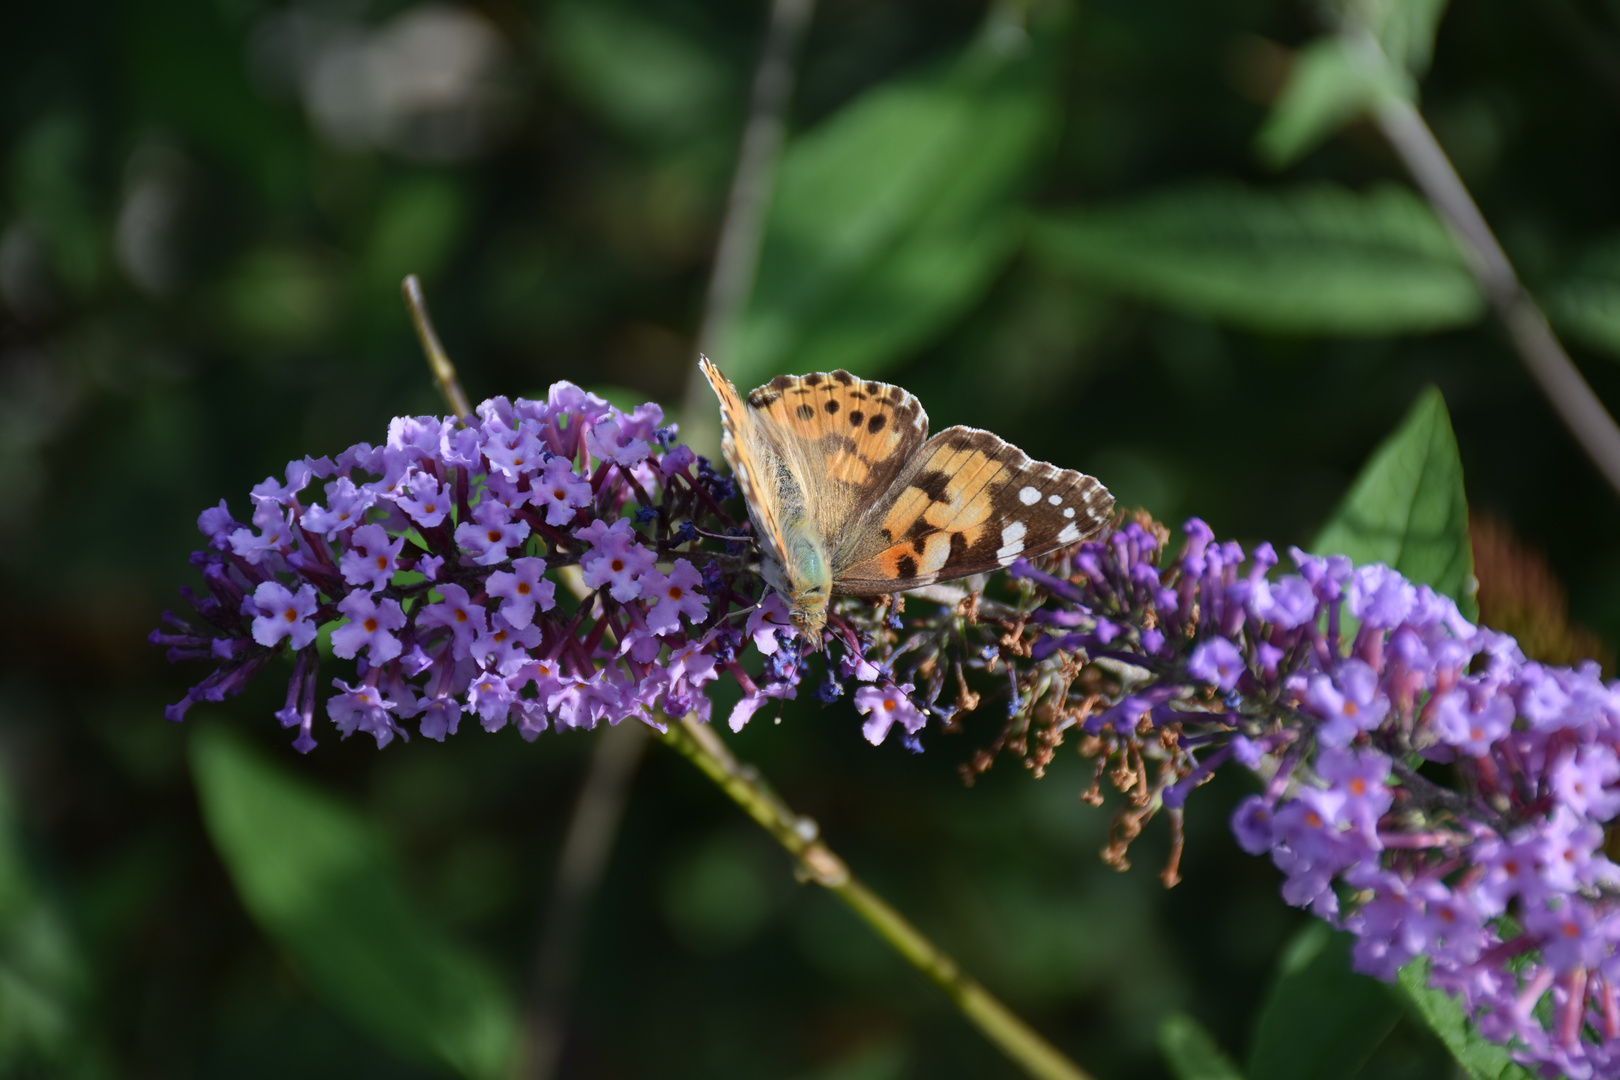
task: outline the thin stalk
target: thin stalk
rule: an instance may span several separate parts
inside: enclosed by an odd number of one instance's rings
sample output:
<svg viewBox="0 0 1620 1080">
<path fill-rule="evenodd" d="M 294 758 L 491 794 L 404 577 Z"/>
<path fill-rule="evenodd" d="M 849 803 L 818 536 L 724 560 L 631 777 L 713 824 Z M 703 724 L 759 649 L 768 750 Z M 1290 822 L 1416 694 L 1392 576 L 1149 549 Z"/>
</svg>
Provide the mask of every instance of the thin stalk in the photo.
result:
<svg viewBox="0 0 1620 1080">
<path fill-rule="evenodd" d="M 402 281 L 402 291 L 416 331 L 438 388 L 455 416 L 465 418 L 473 414 L 470 402 L 460 383 L 456 369 L 440 341 L 427 308 L 419 280 L 415 274 L 409 274 Z"/>
<path fill-rule="evenodd" d="M 1382 101 L 1373 114 L 1376 123 L 1436 212 L 1446 221 L 1458 241 L 1471 272 L 1504 327 L 1518 355 L 1577 442 L 1616 492 L 1620 494 L 1620 428 L 1577 368 L 1523 284 L 1472 197 L 1417 108 L 1407 100 L 1391 96 Z M 1351 40 L 1363 50 L 1376 51 L 1378 63 L 1391 63 L 1370 33 L 1354 32 Z"/>
<path fill-rule="evenodd" d="M 671 723 L 659 738 L 693 763 L 795 858 L 803 876 L 836 894 L 887 943 L 945 993 L 969 1021 L 1004 1054 L 1035 1080 L 1092 1080 L 1089 1076 L 963 970 L 953 959 L 850 872 L 846 863 L 821 839 L 815 820 L 794 813 L 768 786 L 753 768 L 739 763 L 711 727 L 686 719 Z"/>
</svg>

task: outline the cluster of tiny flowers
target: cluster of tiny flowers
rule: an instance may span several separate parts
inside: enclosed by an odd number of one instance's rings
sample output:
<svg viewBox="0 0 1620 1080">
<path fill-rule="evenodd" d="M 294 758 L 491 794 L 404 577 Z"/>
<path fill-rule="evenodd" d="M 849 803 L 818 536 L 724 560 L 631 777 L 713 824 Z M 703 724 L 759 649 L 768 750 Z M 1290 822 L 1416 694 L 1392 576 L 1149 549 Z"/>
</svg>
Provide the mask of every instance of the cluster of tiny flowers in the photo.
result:
<svg viewBox="0 0 1620 1080">
<path fill-rule="evenodd" d="M 1382 566 L 1290 551 L 1295 573 L 1272 577 L 1279 558 L 1268 544 L 1246 553 L 1193 519 L 1180 554 L 1161 566 L 1165 536 L 1135 523 L 1074 553 L 1064 577 L 1014 565 L 1050 601 L 1030 615 L 1034 662 L 1079 656 L 1111 672 L 1109 693 L 1064 692 L 1068 717 L 1146 790 L 1144 758 L 1163 761 L 1151 802 L 1175 812 L 1215 768 L 1233 760 L 1258 774 L 1263 792 L 1242 802 L 1231 825 L 1244 850 L 1269 855 L 1284 875 L 1283 896 L 1355 934 L 1355 968 L 1388 980 L 1417 957 L 1429 959 L 1431 984 L 1459 995 L 1479 1030 L 1546 1075 L 1620 1077 L 1620 869 L 1604 852 L 1605 827 L 1620 811 L 1620 684 L 1605 684 L 1595 664 L 1568 669 L 1527 661 L 1511 637 L 1468 623 L 1451 600 Z"/>
<path fill-rule="evenodd" d="M 323 713 L 343 736 L 363 730 L 381 746 L 411 731 L 441 741 L 472 714 L 488 732 L 512 725 L 528 740 L 548 728 L 575 729 L 632 719 L 660 728 L 668 717 L 711 718 L 707 685 L 728 674 L 743 691 L 728 720 L 735 731 L 768 701 L 794 698 L 801 673 L 801 648 L 782 601 L 745 568 L 746 530 L 721 508 L 733 486 L 682 444 L 652 403 L 627 413 L 569 383 L 558 383 L 544 400 L 491 398 L 470 418 L 397 418 L 383 446 L 355 445 L 333 458 L 301 459 L 253 489 L 251 524 L 238 522 L 223 502 L 198 518 L 208 546 L 193 555 L 208 589 L 184 592 L 195 614 L 164 613 L 168 629 L 151 634 L 172 660 L 214 660 L 216 668 L 166 713 L 176 722 L 198 701 L 221 702 L 281 654 L 293 657 L 285 706 L 276 714 L 302 752 L 315 747 L 323 655 L 352 663 L 352 674 L 332 679 Z M 854 694 L 869 740 L 879 743 L 897 721 L 913 737 L 924 719 L 886 672 L 860 659 L 861 636 L 842 620 L 838 639 L 854 650 L 839 669 L 865 683 Z"/>
<path fill-rule="evenodd" d="M 1284 872 L 1283 897 L 1354 933 L 1356 968 L 1384 978 L 1425 957 L 1433 984 L 1460 996 L 1479 1030 L 1548 1075 L 1620 1078 L 1620 868 L 1604 854 L 1605 826 L 1620 813 L 1620 688 L 1602 681 L 1595 664 L 1572 669 L 1528 662 L 1510 637 L 1468 623 L 1451 600 L 1388 569 L 1290 551 L 1295 572 L 1278 576 L 1275 550 L 1218 543 L 1197 519 L 1175 559 L 1164 561 L 1167 532 L 1143 519 L 1036 567 L 1022 560 L 1010 569 L 1023 591 L 1012 604 L 984 598 L 982 589 L 934 595 L 927 613 L 904 620 L 902 602 L 837 601 L 828 619 L 826 671 L 813 696 L 825 703 L 852 693 L 872 744 L 897 731 L 911 749 L 930 716 L 949 729 L 1004 677 L 1007 726 L 963 771 L 969 780 L 1009 746 L 1039 775 L 1069 730 L 1097 764 L 1092 803 L 1104 772 L 1128 795 L 1105 856 L 1119 865 L 1146 819 L 1165 811 L 1177 833 L 1188 794 L 1229 761 L 1253 770 L 1261 784 L 1232 819 L 1238 842 Z M 198 518 L 208 546 L 193 555 L 207 592 L 185 591 L 194 612 L 151 636 L 175 660 L 210 660 L 215 667 L 167 716 L 234 694 L 278 657 L 290 657 L 291 679 L 279 717 L 301 752 L 314 747 L 318 711 L 344 736 L 447 738 L 469 714 L 488 732 L 512 726 L 528 740 L 544 730 L 710 716 L 712 684 L 727 676 L 741 691 L 728 723 L 736 731 L 769 701 L 795 698 L 807 663 L 783 604 L 750 566 L 749 525 L 726 511 L 734 487 L 674 436 L 655 404 L 624 412 L 566 382 L 540 400 L 492 398 L 468 418 L 396 418 L 384 446 L 356 445 L 333 458 L 303 459 L 253 489 L 251 523 L 236 521 L 223 502 Z M 326 688 L 319 671 L 329 657 L 351 665 Z M 955 703 L 939 701 L 954 666 Z"/>
</svg>

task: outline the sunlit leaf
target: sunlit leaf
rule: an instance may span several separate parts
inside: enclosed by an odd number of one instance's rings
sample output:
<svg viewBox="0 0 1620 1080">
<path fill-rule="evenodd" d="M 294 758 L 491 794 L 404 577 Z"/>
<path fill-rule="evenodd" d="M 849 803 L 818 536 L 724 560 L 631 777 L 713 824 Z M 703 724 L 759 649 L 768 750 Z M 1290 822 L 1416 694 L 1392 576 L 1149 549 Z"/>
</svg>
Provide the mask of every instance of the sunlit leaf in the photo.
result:
<svg viewBox="0 0 1620 1080">
<path fill-rule="evenodd" d="M 1473 592 L 1473 562 L 1468 532 L 1468 509 L 1459 454 L 1442 394 L 1433 386 L 1422 393 L 1401 424 L 1371 455 L 1340 505 L 1316 539 L 1312 549 L 1321 554 L 1346 554 L 1357 564 L 1382 563 L 1453 598 L 1466 618 L 1477 618 L 1477 607 Z"/>
<path fill-rule="evenodd" d="M 1441 329 L 1469 324 L 1480 316 L 1484 303 L 1451 238 L 1425 202 L 1404 188 L 1381 187 L 1363 194 L 1324 184 L 1277 191 L 1249 189 L 1224 180 L 1157 193 L 1129 202 L 1050 215 L 1033 226 L 1034 248 L 1051 262 L 1102 289 L 1135 296 L 1176 309 L 1259 330 L 1301 334 L 1378 335 Z"/>
<path fill-rule="evenodd" d="M 1409 963 L 1398 975 L 1398 989 L 1412 1003 L 1413 1009 L 1443 1042 L 1458 1064 L 1472 1080 L 1531 1080 L 1532 1074 L 1513 1061 L 1505 1048 L 1480 1036 L 1466 1020 L 1462 1005 L 1451 994 L 1428 986 L 1429 962 L 1425 957 Z"/>
<path fill-rule="evenodd" d="M 1355 1075 L 1400 1018 L 1400 1008 L 1382 983 L 1351 971 L 1348 934 L 1335 932 L 1322 922 L 1313 921 L 1302 930 L 1284 953 L 1277 978 L 1268 992 L 1260 1015 L 1247 1071 L 1249 1080 L 1335 1080 Z"/>
<path fill-rule="evenodd" d="M 1161 1021 L 1158 1032 L 1158 1044 L 1166 1063 L 1177 1080 L 1244 1080 L 1242 1075 L 1203 1026 L 1190 1016 L 1183 1013 L 1174 1013 Z"/>
<path fill-rule="evenodd" d="M 319 997 L 402 1055 L 418 1059 L 438 1059 L 466 1077 L 503 1077 L 514 1042 L 517 1012 L 513 1001 L 485 966 L 442 936 L 414 910 L 384 840 L 364 818 L 271 763 L 234 736 L 203 727 L 193 735 L 191 762 L 208 830 L 246 908 L 265 932 L 294 959 Z"/>
<path fill-rule="evenodd" d="M 1447 0 L 1336 0 L 1334 5 L 1347 24 L 1364 28 L 1373 35 L 1390 61 L 1417 75 L 1423 74 L 1430 64 L 1438 25 L 1447 5 Z"/>
<path fill-rule="evenodd" d="M 766 227 L 758 275 L 748 308 L 716 353 L 729 375 L 745 386 L 780 372 L 847 366 L 872 375 L 943 328 L 980 292 L 1014 248 L 1019 226 L 1012 208 L 1019 186 L 1054 131 L 1052 60 L 1041 40 L 1011 44 L 999 37 L 985 37 L 949 63 L 881 84 L 789 144 L 784 156 Z"/>
<path fill-rule="evenodd" d="M 1275 168 L 1292 163 L 1342 127 L 1388 97 L 1411 97 L 1410 79 L 1375 51 L 1357 47 L 1355 43 L 1335 35 L 1320 38 L 1306 45 L 1295 57 L 1288 80 L 1256 138 L 1260 157 Z"/>
</svg>

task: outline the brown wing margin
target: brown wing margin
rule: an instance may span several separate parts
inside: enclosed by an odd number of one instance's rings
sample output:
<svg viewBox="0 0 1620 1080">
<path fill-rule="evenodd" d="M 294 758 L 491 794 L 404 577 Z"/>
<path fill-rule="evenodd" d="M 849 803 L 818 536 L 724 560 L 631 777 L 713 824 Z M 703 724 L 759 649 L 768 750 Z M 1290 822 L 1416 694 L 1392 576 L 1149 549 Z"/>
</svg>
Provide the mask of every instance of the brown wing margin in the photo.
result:
<svg viewBox="0 0 1620 1080">
<path fill-rule="evenodd" d="M 1034 460 L 989 432 L 957 426 L 939 434 L 926 445 L 897 499 L 887 508 L 850 565 L 836 572 L 834 592 L 849 595 L 878 595 L 990 571 L 1010 565 L 1016 558 L 1037 556 L 1099 536 L 1107 529 L 1114 499 L 1096 478 Z"/>
<path fill-rule="evenodd" d="M 769 555 L 782 563 L 784 546 L 774 490 L 769 472 L 776 464 L 777 456 L 761 445 L 754 427 L 754 420 L 734 386 L 707 357 L 699 357 L 700 369 L 718 398 L 722 424 L 722 452 L 738 484 L 756 528 L 759 540 Z M 755 477 L 750 462 L 763 473 Z"/>
</svg>

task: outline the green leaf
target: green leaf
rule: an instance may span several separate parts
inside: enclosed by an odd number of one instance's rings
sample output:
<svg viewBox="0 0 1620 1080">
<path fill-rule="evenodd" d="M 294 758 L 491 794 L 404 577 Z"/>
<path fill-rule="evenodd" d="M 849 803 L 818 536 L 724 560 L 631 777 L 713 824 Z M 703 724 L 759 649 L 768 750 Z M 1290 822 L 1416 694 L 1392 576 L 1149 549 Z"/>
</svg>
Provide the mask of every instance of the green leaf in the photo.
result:
<svg viewBox="0 0 1620 1080">
<path fill-rule="evenodd" d="M 1338 36 L 1326 36 L 1308 44 L 1296 55 L 1288 80 L 1255 140 L 1261 158 L 1274 168 L 1291 164 L 1345 125 L 1389 97 L 1410 99 L 1414 93 L 1409 77 L 1385 61 L 1376 51 L 1362 48 Z"/>
<path fill-rule="evenodd" d="M 438 933 L 412 906 L 384 840 L 363 817 L 288 774 L 236 738 L 216 729 L 199 728 L 191 742 L 191 765 L 208 831 L 250 915 L 292 958 L 321 998 L 406 1058 L 439 1060 L 467 1078 L 503 1077 L 514 1045 L 517 1017 L 515 1003 L 485 966 Z"/>
<path fill-rule="evenodd" d="M 1162 192 L 1129 202 L 1054 215 L 1037 223 L 1031 236 L 1038 254 L 1101 289 L 1131 295 L 1178 310 L 1261 331 L 1303 334 L 1379 335 L 1444 329 L 1469 324 L 1481 315 L 1484 303 L 1449 234 L 1424 201 L 1403 187 L 1379 187 L 1361 195 L 1332 185 L 1309 185 L 1286 190 L 1258 190 L 1219 180 Z"/>
<path fill-rule="evenodd" d="M 1390 61 L 1415 75 L 1422 75 L 1430 64 L 1437 27 L 1447 5 L 1447 0 L 1339 0 L 1335 5 L 1346 24 L 1363 26 L 1376 40 Z"/>
<path fill-rule="evenodd" d="M 872 375 L 939 331 L 979 294 L 1013 251 L 1021 224 L 1013 202 L 1034 161 L 1051 145 L 1054 126 L 1052 60 L 1042 38 L 1016 45 L 988 34 L 949 63 L 881 84 L 792 142 L 784 154 L 765 229 L 757 278 L 748 305 L 733 328 L 723 328 L 715 356 L 733 379 L 745 386 L 785 370 L 799 371 L 847 366 Z"/>
<path fill-rule="evenodd" d="M 0 1076 L 46 1075 L 68 1077 L 109 1073 L 104 1062 L 97 1062 L 100 1050 L 85 1014 L 92 988 L 91 971 L 60 900 L 40 881 L 25 856 L 4 775 L 0 771 Z"/>
<path fill-rule="evenodd" d="M 1474 1080 L 1533 1080 L 1531 1073 L 1513 1061 L 1505 1048 L 1480 1036 L 1466 1020 L 1461 1002 L 1448 993 L 1429 986 L 1429 962 L 1425 957 L 1407 964 L 1398 975 L 1397 991 L 1410 1004 L 1411 1008 L 1442 1041 L 1466 1074 Z"/>
<path fill-rule="evenodd" d="M 1620 238 L 1612 237 L 1592 248 L 1583 258 L 1574 275 L 1552 289 L 1546 298 L 1549 317 L 1563 330 L 1590 347 L 1620 360 Z"/>
<path fill-rule="evenodd" d="M 714 48 L 632 6 L 609 0 L 566 0 L 551 7 L 545 33 L 545 48 L 568 87 L 598 114 L 628 133 L 658 144 L 681 144 L 715 127 L 715 116 L 724 117 L 728 126 L 734 116 L 732 76 L 716 58 Z"/>
<path fill-rule="evenodd" d="M 1466 618 L 1477 619 L 1477 607 L 1473 593 L 1473 563 L 1468 531 L 1468 510 L 1461 463 L 1442 394 L 1432 386 L 1422 393 L 1398 428 L 1371 455 L 1345 497 L 1311 547 L 1319 554 L 1347 554 L 1356 564 L 1385 563 L 1415 582 L 1427 584 L 1454 599 Z"/>
<path fill-rule="evenodd" d="M 1183 1013 L 1172 1013 L 1161 1021 L 1158 1032 L 1158 1043 L 1161 1052 L 1177 1080 L 1243 1080 L 1242 1074 L 1220 1049 L 1211 1035 L 1192 1017 Z"/>
<path fill-rule="evenodd" d="M 1248 1069 L 1249 1080 L 1333 1080 L 1354 1075 L 1393 1028 L 1401 1011 L 1385 986 L 1370 978 L 1355 974 L 1350 967 L 1350 936 L 1315 920 L 1305 927 L 1285 951 L 1278 976 L 1268 993 L 1260 1015 Z"/>
</svg>

